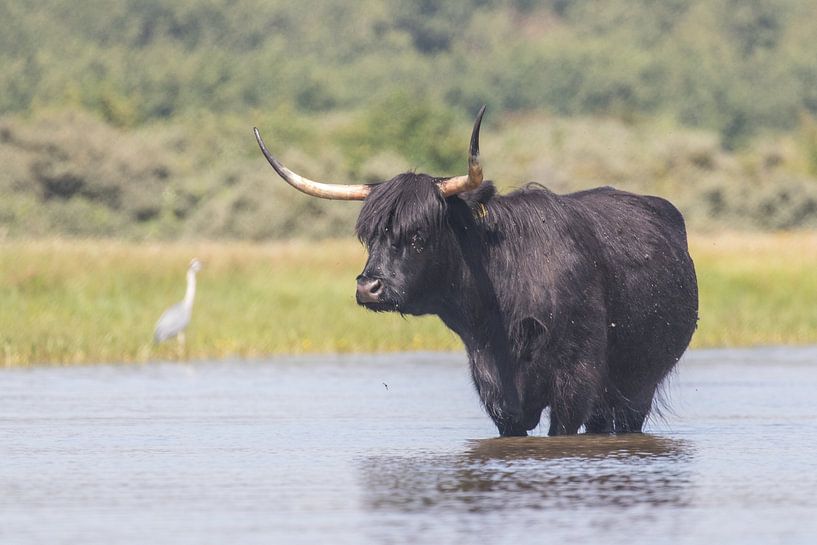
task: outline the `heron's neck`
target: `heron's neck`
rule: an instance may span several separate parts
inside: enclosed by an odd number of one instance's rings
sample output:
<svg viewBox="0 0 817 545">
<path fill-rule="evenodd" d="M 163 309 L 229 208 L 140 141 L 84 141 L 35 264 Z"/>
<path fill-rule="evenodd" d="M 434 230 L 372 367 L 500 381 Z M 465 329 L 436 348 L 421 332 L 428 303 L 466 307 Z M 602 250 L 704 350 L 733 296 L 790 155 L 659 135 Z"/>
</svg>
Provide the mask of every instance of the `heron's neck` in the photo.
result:
<svg viewBox="0 0 817 545">
<path fill-rule="evenodd" d="M 188 270 L 187 275 L 187 286 L 184 301 L 185 308 L 191 309 L 193 304 L 196 288 L 196 273 L 192 270 Z"/>
</svg>

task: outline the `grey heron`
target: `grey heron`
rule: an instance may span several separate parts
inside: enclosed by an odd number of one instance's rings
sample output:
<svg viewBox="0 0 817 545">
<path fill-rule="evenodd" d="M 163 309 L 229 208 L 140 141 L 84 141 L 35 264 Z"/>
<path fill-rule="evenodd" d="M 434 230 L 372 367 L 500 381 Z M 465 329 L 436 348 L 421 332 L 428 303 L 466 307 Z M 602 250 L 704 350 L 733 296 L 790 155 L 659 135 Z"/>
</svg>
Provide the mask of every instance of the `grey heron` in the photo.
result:
<svg viewBox="0 0 817 545">
<path fill-rule="evenodd" d="M 178 336 L 179 344 L 184 345 L 184 330 L 189 325 L 196 289 L 196 273 L 201 270 L 202 264 L 198 259 L 194 258 L 191 262 L 187 272 L 187 286 L 185 296 L 183 300 L 167 309 L 161 316 L 156 325 L 154 335 L 154 339 L 157 344 L 175 336 Z"/>
</svg>

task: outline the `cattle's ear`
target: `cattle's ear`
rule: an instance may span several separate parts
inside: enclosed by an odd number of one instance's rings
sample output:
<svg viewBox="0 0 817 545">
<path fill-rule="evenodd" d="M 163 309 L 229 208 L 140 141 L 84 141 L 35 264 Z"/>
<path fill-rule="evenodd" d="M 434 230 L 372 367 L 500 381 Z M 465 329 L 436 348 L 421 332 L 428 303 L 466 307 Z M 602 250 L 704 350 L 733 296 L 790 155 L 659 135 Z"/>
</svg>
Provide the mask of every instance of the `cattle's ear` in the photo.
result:
<svg viewBox="0 0 817 545">
<path fill-rule="evenodd" d="M 463 200 L 468 204 L 469 208 L 473 208 L 477 207 L 481 204 L 486 204 L 496 195 L 496 189 L 492 182 L 487 181 L 482 183 L 479 187 L 473 190 L 460 193 L 458 197 Z"/>
</svg>

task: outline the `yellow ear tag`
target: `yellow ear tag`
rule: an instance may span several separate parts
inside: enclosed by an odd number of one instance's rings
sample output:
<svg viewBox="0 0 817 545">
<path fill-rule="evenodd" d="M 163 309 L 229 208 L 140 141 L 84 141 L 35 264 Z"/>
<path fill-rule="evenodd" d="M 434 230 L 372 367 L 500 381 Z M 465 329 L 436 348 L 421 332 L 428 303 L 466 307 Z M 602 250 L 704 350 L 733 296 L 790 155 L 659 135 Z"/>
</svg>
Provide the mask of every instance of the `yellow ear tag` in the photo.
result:
<svg viewBox="0 0 817 545">
<path fill-rule="evenodd" d="M 488 214 L 488 210 L 486 206 L 482 203 L 478 203 L 479 206 L 480 207 L 474 210 L 474 214 L 477 219 L 482 220 L 486 218 Z"/>
</svg>

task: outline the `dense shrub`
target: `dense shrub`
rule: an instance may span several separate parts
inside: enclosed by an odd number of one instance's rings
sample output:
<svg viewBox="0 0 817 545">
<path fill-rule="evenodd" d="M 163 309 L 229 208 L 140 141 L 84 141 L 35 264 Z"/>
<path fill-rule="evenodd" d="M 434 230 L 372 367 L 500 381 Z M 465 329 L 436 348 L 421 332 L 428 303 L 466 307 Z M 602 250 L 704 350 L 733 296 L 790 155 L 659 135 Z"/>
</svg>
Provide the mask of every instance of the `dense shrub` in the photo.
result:
<svg viewBox="0 0 817 545">
<path fill-rule="evenodd" d="M 139 239 L 206 238 L 278 239 L 295 236 L 315 238 L 351 235 L 358 204 L 308 198 L 281 181 L 259 153 L 251 133 L 249 118 L 204 118 L 125 131 L 86 113 L 46 113 L 30 120 L 14 117 L 0 119 L 0 236 L 120 236 Z M 614 120 L 507 116 L 484 126 L 482 142 L 484 172 L 505 191 L 535 180 L 561 193 L 605 184 L 666 197 L 680 205 L 693 229 L 712 227 L 782 229 L 817 226 L 817 180 L 813 174 L 809 126 L 786 138 L 758 139 L 738 154 L 721 149 L 715 132 L 680 130 L 649 124 L 634 125 Z M 442 176 L 465 172 L 470 120 L 439 117 L 426 105 L 401 103 L 392 97 L 369 110 L 336 119 L 297 116 L 297 124 L 273 111 L 256 119 L 272 151 L 294 170 L 314 179 L 341 183 L 378 182 L 411 168 Z M 411 134 L 400 147 L 390 145 L 389 132 Z"/>
<path fill-rule="evenodd" d="M 286 103 L 308 112 L 361 109 L 385 96 L 402 92 L 457 115 L 473 112 L 483 101 L 507 111 L 541 110 L 563 115 L 669 116 L 685 124 L 717 130 L 725 146 L 734 150 L 763 128 L 795 128 L 803 111 L 817 116 L 817 58 L 810 47 L 817 32 L 817 13 L 812 0 L 671 0 L 659 2 L 640 0 L 530 2 L 517 0 L 460 0 L 456 2 L 344 1 L 310 2 L 251 0 L 185 0 L 173 3 L 138 0 L 95 0 L 79 3 L 66 0 L 38 0 L 23 4 L 0 0 L 0 19 L 7 22 L 0 40 L 0 112 L 23 112 L 47 106 L 80 106 L 98 113 L 117 126 L 130 126 L 204 111 L 234 113 Z"/>
<path fill-rule="evenodd" d="M 24 3 L 0 0 L 0 103 L 0 236 L 104 235 L 140 238 L 217 237 L 265 239 L 292 236 L 333 236 L 350 234 L 356 205 L 309 200 L 279 183 L 258 153 L 249 130 L 259 125 L 270 147 L 289 165 L 313 178 L 344 182 L 377 182 L 409 168 L 440 175 L 462 174 L 472 116 L 483 103 L 490 107 L 482 137 L 486 171 L 504 190 L 537 180 L 561 192 L 604 184 L 667 196 L 680 203 L 693 226 L 786 228 L 814 226 L 817 180 L 817 58 L 811 46 L 817 31 L 817 12 L 812 0 L 613 0 L 601 3 L 588 0 L 534 2 L 526 0 L 395 1 L 182 0 L 171 3 L 154 0 L 34 0 Z"/>
</svg>

